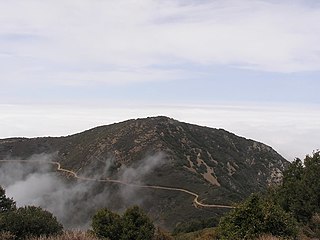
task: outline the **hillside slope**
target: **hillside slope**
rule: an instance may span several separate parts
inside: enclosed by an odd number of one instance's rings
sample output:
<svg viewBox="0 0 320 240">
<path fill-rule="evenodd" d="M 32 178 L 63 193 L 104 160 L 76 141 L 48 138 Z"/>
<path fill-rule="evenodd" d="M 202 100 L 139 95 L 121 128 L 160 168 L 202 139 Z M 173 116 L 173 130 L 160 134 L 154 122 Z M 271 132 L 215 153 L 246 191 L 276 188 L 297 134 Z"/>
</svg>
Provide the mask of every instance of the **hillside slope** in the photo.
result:
<svg viewBox="0 0 320 240">
<path fill-rule="evenodd" d="M 0 159 L 27 159 L 36 154 L 52 154 L 53 160 L 59 161 L 64 168 L 75 171 L 80 175 L 101 178 L 121 179 L 128 182 L 183 188 L 198 193 L 202 201 L 206 203 L 225 204 L 232 204 L 241 200 L 251 193 L 265 189 L 269 184 L 278 182 L 281 178 L 281 173 L 289 163 L 270 147 L 258 142 L 240 137 L 221 129 L 208 128 L 181 122 L 165 117 L 155 117 L 143 119 L 130 120 L 123 122 L 99 127 L 74 135 L 57 138 L 50 137 L 29 139 L 25 138 L 4 139 L 0 141 Z M 94 209 L 106 206 L 115 210 L 121 210 L 132 204 L 138 204 L 145 208 L 155 221 L 171 230 L 177 223 L 197 218 L 206 218 L 218 216 L 226 210 L 220 209 L 197 209 L 192 204 L 192 197 L 184 194 L 162 190 L 141 189 L 113 184 L 97 184 L 89 195 L 105 193 L 107 200 L 101 201 L 90 208 L 85 216 L 89 216 Z M 79 201 L 90 201 L 90 195 L 82 196 Z M 81 224 L 82 219 L 78 221 L 70 226 Z M 70 219 L 64 221 L 70 223 Z"/>
</svg>

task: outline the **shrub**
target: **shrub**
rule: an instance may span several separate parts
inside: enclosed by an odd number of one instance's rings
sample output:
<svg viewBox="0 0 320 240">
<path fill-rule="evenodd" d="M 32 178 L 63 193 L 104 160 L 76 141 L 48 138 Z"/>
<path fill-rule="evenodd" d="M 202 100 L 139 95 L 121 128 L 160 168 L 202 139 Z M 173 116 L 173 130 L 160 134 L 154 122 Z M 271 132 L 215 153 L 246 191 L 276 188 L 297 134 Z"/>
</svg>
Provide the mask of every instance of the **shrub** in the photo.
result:
<svg viewBox="0 0 320 240">
<path fill-rule="evenodd" d="M 15 235 L 15 239 L 24 239 L 31 236 L 41 236 L 41 235 L 45 236 L 54 235 L 62 233 L 63 227 L 51 213 L 42 209 L 39 207 L 29 206 L 24 207 L 16 209 L 18 210 L 8 212 L 2 215 L 0 222 L 0 229 L 10 232 Z"/>
<path fill-rule="evenodd" d="M 122 240 L 129 240 L 133 239 L 138 240 L 151 240 L 154 234 L 155 229 L 153 224 L 146 214 L 137 206 L 133 206 L 135 207 L 128 208 L 122 217 L 122 225 L 123 229 Z"/>
<path fill-rule="evenodd" d="M 92 222 L 93 232 L 99 237 L 103 237 L 112 240 L 150 240 L 153 238 L 155 229 L 153 224 L 146 214 L 137 206 L 133 206 L 135 207 L 128 208 L 125 213 L 121 217 L 107 209 L 103 209 L 98 211 L 93 217 Z"/>
<path fill-rule="evenodd" d="M 233 210 L 220 221 L 218 229 L 218 233 L 219 239 L 233 240 L 240 239 L 254 239 L 264 234 L 268 234 L 280 237 L 293 238 L 297 237 L 297 224 L 292 216 L 284 211 L 280 206 L 275 204 L 271 201 L 263 198 L 255 194 L 253 194 L 243 203 Z"/>
<path fill-rule="evenodd" d="M 95 234 L 99 237 L 106 238 L 112 240 L 119 240 L 121 236 L 122 232 L 121 220 L 119 215 L 110 211 L 111 210 L 109 210 L 105 208 L 95 212 L 97 213 L 93 216 L 92 223 L 92 227 Z"/>
</svg>

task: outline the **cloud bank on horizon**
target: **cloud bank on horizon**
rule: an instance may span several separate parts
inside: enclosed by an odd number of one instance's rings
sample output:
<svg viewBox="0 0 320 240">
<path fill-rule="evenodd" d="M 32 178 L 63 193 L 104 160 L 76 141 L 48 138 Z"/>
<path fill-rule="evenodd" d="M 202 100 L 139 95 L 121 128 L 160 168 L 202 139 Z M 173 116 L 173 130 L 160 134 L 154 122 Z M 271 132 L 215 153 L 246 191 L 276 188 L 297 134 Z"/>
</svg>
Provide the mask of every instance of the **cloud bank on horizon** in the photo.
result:
<svg viewBox="0 0 320 240">
<path fill-rule="evenodd" d="M 146 106 L 110 107 L 56 106 L 41 106 L 7 105 L 9 106 L 0 105 L 0 112 L 3 113 L 0 117 L 0 138 L 14 137 L 59 136 L 74 134 L 97 126 L 109 124 L 135 118 L 141 118 L 153 116 L 164 115 L 186 122 L 216 128 L 222 128 L 241 136 L 262 142 L 272 147 L 288 160 L 292 160 L 298 157 L 303 159 L 306 154 L 311 154 L 313 150 L 319 149 L 320 123 L 320 112 L 318 108 L 308 108 L 304 106 L 297 107 L 279 106 L 263 106 L 259 105 L 245 106 L 234 105 L 182 106 Z"/>
</svg>

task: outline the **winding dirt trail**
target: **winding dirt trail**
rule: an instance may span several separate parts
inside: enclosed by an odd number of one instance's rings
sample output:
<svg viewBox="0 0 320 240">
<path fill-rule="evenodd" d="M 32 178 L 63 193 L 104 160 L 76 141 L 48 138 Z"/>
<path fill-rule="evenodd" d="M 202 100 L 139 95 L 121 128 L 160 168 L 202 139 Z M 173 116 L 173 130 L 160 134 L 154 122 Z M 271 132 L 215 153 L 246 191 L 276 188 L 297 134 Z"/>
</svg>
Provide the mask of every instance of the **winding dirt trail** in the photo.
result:
<svg viewBox="0 0 320 240">
<path fill-rule="evenodd" d="M 142 185 L 131 183 L 124 182 L 120 180 L 111 179 L 107 178 L 105 179 L 101 179 L 89 178 L 80 176 L 75 172 L 74 171 L 62 168 L 60 163 L 58 162 L 51 161 L 29 160 L 0 160 L 0 164 L 2 162 L 28 163 L 47 164 L 55 165 L 57 167 L 57 171 L 63 172 L 71 175 L 75 178 L 80 180 L 87 181 L 103 182 L 114 183 L 120 184 L 133 187 L 141 188 L 156 189 L 181 192 L 185 193 L 194 197 L 193 203 L 195 207 L 210 208 L 226 208 L 231 209 L 235 208 L 235 207 L 227 205 L 211 204 L 205 204 L 200 202 L 199 200 L 199 196 L 198 194 L 188 190 L 187 189 L 170 187 L 154 185 Z"/>
</svg>

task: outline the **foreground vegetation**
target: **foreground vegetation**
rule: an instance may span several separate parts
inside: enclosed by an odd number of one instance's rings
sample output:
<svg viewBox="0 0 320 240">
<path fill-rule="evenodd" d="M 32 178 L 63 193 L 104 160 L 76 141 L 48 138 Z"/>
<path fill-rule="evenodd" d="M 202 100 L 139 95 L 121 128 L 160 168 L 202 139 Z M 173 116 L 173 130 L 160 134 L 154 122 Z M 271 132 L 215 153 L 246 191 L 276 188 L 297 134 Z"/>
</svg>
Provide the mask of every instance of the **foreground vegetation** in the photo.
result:
<svg viewBox="0 0 320 240">
<path fill-rule="evenodd" d="M 203 221 L 196 224 L 187 224 L 177 230 L 173 236 L 155 227 L 151 220 L 139 207 L 135 206 L 128 209 L 121 216 L 105 208 L 96 212 L 92 219 L 92 231 L 87 233 L 81 232 L 62 232 L 62 226 L 52 214 L 38 207 L 28 206 L 21 208 L 17 208 L 15 202 L 11 199 L 6 197 L 4 189 L 0 186 L 0 240 L 96 240 L 100 239 L 119 240 L 180 240 L 197 239 L 207 240 L 211 239 L 224 240 L 256 239 L 260 240 L 295 239 L 320 239 L 320 152 L 318 151 L 304 160 L 296 159 L 285 172 L 281 186 L 271 188 L 266 192 L 252 195 L 221 219 L 217 228 L 207 228 L 199 231 L 188 233 L 181 233 L 182 230 L 188 232 L 187 227 L 194 228 L 198 226 L 214 226 L 217 222 Z"/>
<path fill-rule="evenodd" d="M 73 231 L 68 231 L 56 236 L 50 236 L 44 237 L 46 236 L 34 237 L 30 237 L 26 239 L 28 240 L 100 240 L 92 234 L 86 233 L 87 232 Z M 13 235 L 8 233 L 0 233 L 0 239 L 3 240 L 13 240 L 15 239 Z"/>
<path fill-rule="evenodd" d="M 268 234 L 285 239 L 297 239 L 320 238 L 320 153 L 319 151 L 310 156 L 307 156 L 303 162 L 299 159 L 295 160 L 284 173 L 283 182 L 281 186 L 269 189 L 268 193 L 260 194 L 254 194 L 232 211 L 220 221 L 218 229 L 218 239 L 253 239 L 258 237 L 263 234 Z"/>
<path fill-rule="evenodd" d="M 13 199 L 7 198 L 5 194 L 5 190 L 0 186 L 0 234 L 2 234 L 1 239 L 10 239 L 21 240 L 33 236 L 45 236 L 58 235 L 62 233 L 63 227 L 51 213 L 38 207 L 28 206 L 17 208 L 15 203 Z"/>
<path fill-rule="evenodd" d="M 133 208 L 128 208 L 122 216 L 112 212 L 106 208 L 100 210 L 93 216 L 92 223 L 93 233 L 94 231 L 95 235 L 101 238 L 112 240 L 121 240 L 132 239 L 139 240 L 152 239 L 155 232 L 155 228 L 153 224 L 146 214 L 137 206 L 131 207 Z"/>
<path fill-rule="evenodd" d="M 267 192 L 254 194 L 252 195 L 221 219 L 218 226 L 215 230 L 210 239 L 232 240 L 243 239 L 316 239 L 320 238 L 320 152 L 318 151 L 307 157 L 302 161 L 298 159 L 291 163 L 288 169 L 284 172 L 283 181 L 280 186 L 270 188 Z M 197 239 L 199 232 L 188 234 L 182 236 L 189 240 L 190 235 L 193 239 Z M 200 232 L 200 236 L 205 239 L 206 235 Z M 188 231 L 188 229 L 183 230 Z"/>
</svg>

